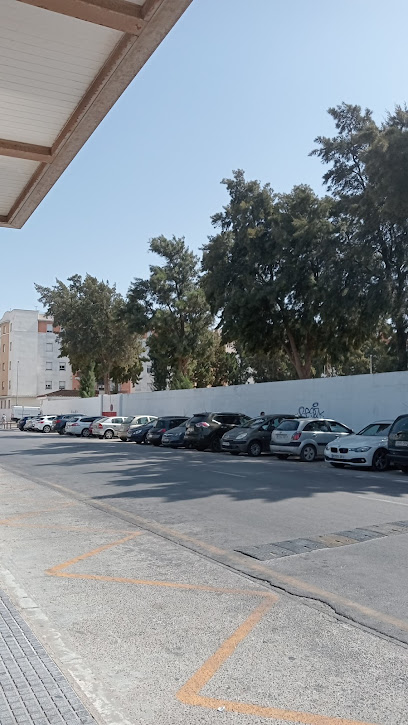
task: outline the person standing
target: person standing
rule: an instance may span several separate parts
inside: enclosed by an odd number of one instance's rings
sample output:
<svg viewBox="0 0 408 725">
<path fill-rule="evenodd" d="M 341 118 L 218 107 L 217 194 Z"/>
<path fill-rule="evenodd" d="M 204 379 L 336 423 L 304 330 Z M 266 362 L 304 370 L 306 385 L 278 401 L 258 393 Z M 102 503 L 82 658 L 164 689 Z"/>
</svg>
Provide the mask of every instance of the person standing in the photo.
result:
<svg viewBox="0 0 408 725">
<path fill-rule="evenodd" d="M 5 413 L 3 413 L 1 420 L 2 421 L 2 425 L 3 429 L 6 429 L 7 418 Z"/>
</svg>

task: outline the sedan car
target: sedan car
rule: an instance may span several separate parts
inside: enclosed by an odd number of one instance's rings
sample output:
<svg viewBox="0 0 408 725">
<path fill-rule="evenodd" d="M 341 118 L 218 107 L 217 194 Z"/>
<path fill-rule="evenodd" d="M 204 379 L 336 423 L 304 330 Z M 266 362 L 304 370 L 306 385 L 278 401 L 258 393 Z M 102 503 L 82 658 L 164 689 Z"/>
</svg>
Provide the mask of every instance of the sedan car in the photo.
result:
<svg viewBox="0 0 408 725">
<path fill-rule="evenodd" d="M 331 419 L 300 418 L 284 421 L 272 432 L 270 450 L 272 454 L 276 454 L 279 459 L 286 459 L 291 455 L 298 456 L 303 462 L 312 462 L 319 457 L 323 457 L 326 445 L 335 439 L 352 434 L 352 429 Z"/>
<path fill-rule="evenodd" d="M 270 452 L 271 433 L 283 420 L 297 417 L 292 414 L 271 414 L 251 419 L 241 426 L 236 427 L 224 434 L 221 440 L 221 449 L 234 455 L 238 455 L 243 452 L 251 457 L 260 456 L 262 452 Z"/>
<path fill-rule="evenodd" d="M 68 421 L 73 420 L 77 420 L 83 416 L 78 413 L 72 413 L 70 414 L 66 414 L 57 416 L 53 422 L 52 430 L 57 432 L 58 434 L 63 435 L 65 432 L 65 428 Z"/>
<path fill-rule="evenodd" d="M 91 427 L 94 422 L 100 420 L 102 416 L 95 416 L 91 417 L 81 417 L 76 419 L 72 419 L 67 422 L 65 428 L 65 433 L 68 435 L 73 435 L 79 437 L 89 437 L 91 434 Z"/>
<path fill-rule="evenodd" d="M 92 435 L 100 438 L 111 439 L 118 435 L 119 427 L 123 424 L 126 419 L 126 416 L 105 417 L 100 418 L 93 423 L 91 429 Z"/>
<path fill-rule="evenodd" d="M 185 447 L 185 438 L 186 428 L 189 422 L 188 419 L 181 424 L 163 433 L 161 441 L 163 446 L 168 447 L 174 448 Z"/>
<path fill-rule="evenodd" d="M 146 441 L 151 444 L 156 446 L 160 446 L 162 439 L 163 434 L 167 431 L 180 425 L 189 419 L 187 417 L 175 416 L 168 416 L 157 419 L 148 433 L 146 437 Z"/>
<path fill-rule="evenodd" d="M 34 419 L 32 426 L 32 430 L 40 432 L 49 433 L 51 432 L 53 425 L 56 416 L 41 416 L 41 417 Z"/>
<path fill-rule="evenodd" d="M 129 428 L 134 428 L 148 423 L 157 420 L 157 416 L 145 415 L 139 415 L 135 416 L 128 416 L 125 420 L 119 427 L 117 435 L 125 443 L 128 439 L 127 435 Z"/>
<path fill-rule="evenodd" d="M 221 440 L 224 434 L 235 427 L 241 426 L 251 419 L 250 417 L 241 413 L 230 413 L 226 412 L 212 413 L 205 412 L 196 414 L 189 420 L 189 424 L 186 430 L 185 440 L 190 446 L 199 450 L 203 450 L 210 448 L 213 452 L 217 452 L 221 451 Z"/>
<path fill-rule="evenodd" d="M 155 422 L 151 422 L 141 426 L 134 427 L 134 428 L 130 427 L 127 434 L 127 438 L 128 442 L 132 442 L 142 444 L 147 444 L 146 438 L 149 431 L 153 426 Z"/>
<path fill-rule="evenodd" d="M 327 445 L 325 452 L 325 460 L 335 467 L 344 467 L 345 465 L 370 467 L 377 471 L 382 471 L 388 469 L 388 433 L 391 427 L 392 421 L 380 421 L 371 424 L 362 429 L 359 433 L 342 438 L 336 439 Z"/>
</svg>

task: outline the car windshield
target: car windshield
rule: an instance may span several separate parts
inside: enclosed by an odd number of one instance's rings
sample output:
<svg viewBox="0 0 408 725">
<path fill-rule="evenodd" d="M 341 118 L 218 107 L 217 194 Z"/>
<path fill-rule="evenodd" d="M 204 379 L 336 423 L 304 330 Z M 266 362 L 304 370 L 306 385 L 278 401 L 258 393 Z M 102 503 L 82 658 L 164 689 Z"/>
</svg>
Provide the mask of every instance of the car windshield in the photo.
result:
<svg viewBox="0 0 408 725">
<path fill-rule="evenodd" d="M 266 422 L 266 418 L 262 417 L 256 417 L 258 418 L 251 419 L 245 422 L 241 427 L 244 428 L 256 428 Z"/>
<path fill-rule="evenodd" d="M 360 431 L 357 435 L 370 436 L 383 436 L 388 433 L 389 429 L 390 429 L 391 425 L 390 423 L 374 423 L 369 425 Z"/>
<path fill-rule="evenodd" d="M 155 423 L 153 427 L 160 428 L 164 428 L 167 426 L 168 420 L 164 419 L 158 419 Z"/>
<path fill-rule="evenodd" d="M 134 416 L 130 416 L 126 418 L 125 417 L 124 423 L 133 423 L 131 422 L 136 419 L 135 418 Z"/>
<path fill-rule="evenodd" d="M 189 421 L 190 424 L 193 425 L 196 423 L 201 422 L 207 420 L 208 416 L 207 414 L 197 414 L 193 416 Z"/>
<path fill-rule="evenodd" d="M 299 421 L 295 420 L 283 420 L 279 425 L 276 429 L 276 430 L 281 431 L 294 431 L 298 429 L 299 425 Z"/>
<path fill-rule="evenodd" d="M 393 433 L 404 432 L 408 432 L 408 416 L 404 416 L 404 417 L 394 422 L 392 426 L 392 431 Z"/>
</svg>

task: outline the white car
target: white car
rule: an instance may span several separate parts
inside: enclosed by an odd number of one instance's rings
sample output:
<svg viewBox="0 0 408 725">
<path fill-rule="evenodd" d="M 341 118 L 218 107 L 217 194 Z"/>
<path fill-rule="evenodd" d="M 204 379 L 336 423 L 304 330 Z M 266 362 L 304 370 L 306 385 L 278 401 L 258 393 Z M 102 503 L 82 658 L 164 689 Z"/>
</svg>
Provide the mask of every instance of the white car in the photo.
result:
<svg viewBox="0 0 408 725">
<path fill-rule="evenodd" d="M 57 416 L 53 416 L 47 415 L 49 416 L 41 416 L 38 418 L 33 419 L 31 429 L 35 431 L 40 431 L 46 433 L 51 432 L 53 423 Z"/>
<path fill-rule="evenodd" d="M 41 419 L 43 417 L 41 416 L 34 416 L 27 419 L 24 426 L 24 430 L 33 430 L 34 423 Z"/>
<path fill-rule="evenodd" d="M 388 433 L 393 421 L 389 421 L 381 420 L 373 423 L 367 426 L 358 433 L 331 441 L 325 448 L 325 461 L 335 467 L 354 466 L 370 467 L 377 471 L 385 471 L 388 467 Z"/>
<path fill-rule="evenodd" d="M 91 430 L 92 435 L 101 438 L 111 439 L 118 435 L 119 429 L 121 425 L 125 422 L 127 416 L 116 416 L 114 417 L 104 417 L 97 420 L 93 422 Z"/>
<path fill-rule="evenodd" d="M 101 416 L 94 416 L 90 417 L 86 417 L 74 418 L 72 420 L 68 420 L 65 426 L 65 434 L 70 435 L 85 437 L 91 436 L 91 428 L 93 423 L 101 419 Z"/>
<path fill-rule="evenodd" d="M 157 420 L 157 416 L 141 415 L 135 416 L 130 416 L 125 419 L 124 423 L 120 425 L 117 435 L 124 442 L 128 442 L 128 431 L 132 431 L 137 428 L 141 426 Z"/>
</svg>

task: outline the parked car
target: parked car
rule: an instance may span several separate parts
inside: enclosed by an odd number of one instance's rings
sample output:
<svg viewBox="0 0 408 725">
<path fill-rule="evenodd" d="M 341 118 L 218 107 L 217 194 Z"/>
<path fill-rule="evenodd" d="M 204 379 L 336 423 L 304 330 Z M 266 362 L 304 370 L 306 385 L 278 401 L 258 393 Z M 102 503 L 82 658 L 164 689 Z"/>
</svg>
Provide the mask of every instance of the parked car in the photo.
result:
<svg viewBox="0 0 408 725">
<path fill-rule="evenodd" d="M 186 430 L 185 440 L 190 446 L 199 450 L 204 450 L 209 447 L 213 452 L 217 452 L 221 451 L 221 440 L 224 434 L 233 428 L 244 425 L 251 417 L 240 413 L 230 413 L 226 412 L 214 413 L 205 412 L 196 414 L 189 420 L 189 424 Z"/>
<path fill-rule="evenodd" d="M 23 418 L 19 419 L 17 426 L 21 432 L 22 431 L 23 431 L 25 427 L 25 425 L 30 416 L 25 416 Z"/>
<path fill-rule="evenodd" d="M 50 433 L 52 429 L 53 423 L 57 416 L 53 416 L 47 415 L 49 416 L 41 416 L 33 420 L 32 430 L 46 433 Z"/>
<path fill-rule="evenodd" d="M 119 427 L 123 424 L 126 419 L 126 416 L 116 416 L 114 417 L 104 417 L 100 418 L 93 423 L 91 429 L 92 435 L 100 438 L 111 439 L 118 435 Z"/>
<path fill-rule="evenodd" d="M 343 438 L 336 439 L 327 445 L 325 452 L 325 460 L 334 467 L 355 466 L 371 467 L 375 470 L 379 471 L 383 471 L 387 469 L 389 465 L 388 456 L 388 434 L 391 427 L 392 421 L 379 421 L 371 424 L 362 429 L 359 433 Z"/>
<path fill-rule="evenodd" d="M 292 414 L 271 414 L 265 416 L 254 418 L 247 421 L 244 425 L 236 427 L 224 434 L 221 440 L 221 449 L 234 455 L 238 455 L 243 452 L 251 457 L 260 456 L 262 452 L 270 452 L 271 435 L 273 431 L 283 420 L 297 417 Z"/>
<path fill-rule="evenodd" d="M 143 415 L 139 415 L 137 416 L 128 416 L 125 420 L 120 426 L 117 434 L 120 439 L 125 442 L 128 441 L 127 433 L 130 427 L 135 428 L 148 423 L 157 420 L 157 416 Z"/>
<path fill-rule="evenodd" d="M 389 462 L 404 473 L 408 473 L 408 414 L 403 414 L 396 418 L 396 420 L 391 425 L 388 437 L 388 454 Z"/>
<path fill-rule="evenodd" d="M 325 447 L 334 439 L 349 435 L 353 433 L 352 429 L 331 419 L 302 418 L 282 421 L 272 433 L 270 447 L 271 453 L 276 454 L 279 459 L 285 459 L 292 455 L 300 457 L 302 461 L 311 462 L 324 455 Z"/>
<path fill-rule="evenodd" d="M 24 430 L 30 430 L 32 431 L 35 421 L 41 418 L 41 416 L 31 416 L 27 418 L 24 426 Z"/>
<path fill-rule="evenodd" d="M 63 435 L 65 432 L 65 427 L 67 422 L 73 420 L 77 420 L 83 416 L 77 412 L 72 414 L 68 414 L 60 415 L 55 418 L 53 422 L 52 430 L 57 432 L 58 434 Z"/>
<path fill-rule="evenodd" d="M 134 428 L 130 427 L 127 434 L 127 441 L 142 444 L 147 444 L 146 438 L 149 431 L 155 423 L 151 422 L 141 426 L 134 427 Z"/>
<path fill-rule="evenodd" d="M 91 427 L 94 422 L 101 419 L 101 416 L 94 416 L 92 417 L 81 417 L 76 419 L 68 420 L 65 427 L 65 433 L 68 435 L 73 435 L 79 437 L 89 437 L 91 434 Z"/>
<path fill-rule="evenodd" d="M 185 435 L 189 420 L 187 419 L 182 423 L 174 428 L 172 428 L 163 433 L 161 441 L 162 445 L 168 447 L 177 448 L 185 446 Z"/>
<path fill-rule="evenodd" d="M 147 434 L 145 441 L 153 445 L 158 446 L 161 444 L 162 437 L 165 432 L 180 425 L 189 419 L 187 417 L 175 416 L 165 416 L 157 419 Z"/>
</svg>

